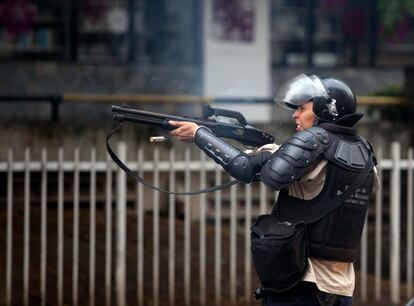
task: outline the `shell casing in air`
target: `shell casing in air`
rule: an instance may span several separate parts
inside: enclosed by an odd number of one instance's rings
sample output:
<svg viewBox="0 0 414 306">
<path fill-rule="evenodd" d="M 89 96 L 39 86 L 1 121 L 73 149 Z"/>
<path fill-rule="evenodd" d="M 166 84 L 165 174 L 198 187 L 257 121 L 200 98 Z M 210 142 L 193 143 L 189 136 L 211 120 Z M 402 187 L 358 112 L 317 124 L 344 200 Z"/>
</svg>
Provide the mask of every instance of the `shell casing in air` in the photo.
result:
<svg viewBox="0 0 414 306">
<path fill-rule="evenodd" d="M 153 136 L 149 138 L 150 142 L 163 142 L 167 140 L 168 138 L 164 136 Z"/>
</svg>

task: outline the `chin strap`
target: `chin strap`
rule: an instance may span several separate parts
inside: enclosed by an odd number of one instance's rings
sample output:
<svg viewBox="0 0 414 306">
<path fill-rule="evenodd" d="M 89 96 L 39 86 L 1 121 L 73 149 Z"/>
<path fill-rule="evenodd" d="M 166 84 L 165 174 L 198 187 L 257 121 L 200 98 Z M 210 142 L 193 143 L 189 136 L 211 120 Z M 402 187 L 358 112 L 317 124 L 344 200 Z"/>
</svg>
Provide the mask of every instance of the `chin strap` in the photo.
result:
<svg viewBox="0 0 414 306">
<path fill-rule="evenodd" d="M 237 180 L 232 180 L 224 183 L 220 185 L 203 189 L 193 192 L 172 192 L 158 187 L 151 184 L 146 181 L 140 176 L 135 172 L 134 172 L 124 163 L 120 160 L 110 145 L 109 141 L 112 136 L 120 130 L 122 123 L 120 123 L 107 135 L 106 144 L 107 150 L 112 159 L 122 170 L 126 172 L 126 174 L 132 177 L 139 182 L 146 186 L 150 188 L 166 194 L 181 195 L 196 195 L 204 193 L 213 192 L 219 190 L 224 189 L 240 182 Z"/>
</svg>

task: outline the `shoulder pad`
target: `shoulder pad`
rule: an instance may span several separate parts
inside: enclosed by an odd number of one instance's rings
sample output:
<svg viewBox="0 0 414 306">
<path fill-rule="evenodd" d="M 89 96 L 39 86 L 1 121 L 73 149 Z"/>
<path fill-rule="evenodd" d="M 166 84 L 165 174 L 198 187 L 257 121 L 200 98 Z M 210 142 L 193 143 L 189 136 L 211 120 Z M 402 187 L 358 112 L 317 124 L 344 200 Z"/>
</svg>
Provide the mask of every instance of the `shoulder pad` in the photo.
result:
<svg viewBox="0 0 414 306">
<path fill-rule="evenodd" d="M 351 142 L 341 139 L 338 144 L 334 157 L 336 161 L 346 167 L 356 169 L 363 169 L 365 166 L 369 158 L 369 152 L 370 150 L 364 142 L 360 141 L 355 142 Z"/>
<path fill-rule="evenodd" d="M 373 147 L 370 142 L 363 137 L 359 136 L 360 139 L 368 149 L 372 155 L 373 160 L 375 167 L 378 163 Z"/>
<path fill-rule="evenodd" d="M 373 147 L 372 146 L 364 137 L 360 136 L 358 136 L 359 140 L 364 144 L 367 149 L 373 153 L 374 153 Z"/>
<path fill-rule="evenodd" d="M 300 178 L 308 166 L 320 158 L 326 150 L 329 140 L 328 134 L 324 129 L 313 127 L 297 133 L 287 140 L 271 158 L 262 169 L 261 176 L 264 183 L 269 186 L 277 190 L 284 188 Z"/>
<path fill-rule="evenodd" d="M 312 127 L 299 132 L 298 132 L 288 139 L 287 143 L 291 144 L 298 147 L 308 150 L 314 150 L 318 149 L 320 145 L 327 145 L 329 142 L 329 137 L 327 132 L 323 129 L 319 127 Z"/>
</svg>

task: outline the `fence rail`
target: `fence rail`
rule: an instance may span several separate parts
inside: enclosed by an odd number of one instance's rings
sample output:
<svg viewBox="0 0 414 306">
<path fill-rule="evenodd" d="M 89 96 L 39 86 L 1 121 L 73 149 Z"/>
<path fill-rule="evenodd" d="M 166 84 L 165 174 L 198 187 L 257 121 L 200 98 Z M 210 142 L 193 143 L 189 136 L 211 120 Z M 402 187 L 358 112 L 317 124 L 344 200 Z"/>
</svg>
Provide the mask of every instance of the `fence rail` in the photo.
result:
<svg viewBox="0 0 414 306">
<path fill-rule="evenodd" d="M 250 103 L 254 102 L 267 103 L 273 103 L 273 98 L 250 98 L 238 97 L 234 98 L 184 95 L 149 95 L 142 94 L 138 95 L 134 94 L 96 94 L 74 93 L 64 93 L 60 95 L 0 95 L 0 103 L 21 102 L 42 103 L 46 102 L 51 104 L 51 119 L 55 121 L 59 120 L 59 108 L 62 103 L 113 103 L 118 104 L 121 100 L 123 103 L 146 104 L 157 104 L 168 103 L 177 105 L 184 104 L 188 104 L 199 105 L 215 103 Z M 403 106 L 408 106 L 413 102 L 403 96 L 394 97 L 392 96 L 358 96 L 358 105 L 375 105 L 382 106 L 386 105 Z"/>
<path fill-rule="evenodd" d="M 277 194 L 260 184 L 232 186 L 229 191 L 218 191 L 213 194 L 181 197 L 170 195 L 163 200 L 159 193 L 137 184 L 132 189 L 124 174 L 109 159 L 97 162 L 95 148 L 90 153 L 90 161 L 79 161 L 79 148 L 73 151 L 73 160 L 64 160 L 63 150 L 59 149 L 57 162 L 48 160 L 47 149 L 42 149 L 40 161 L 31 160 L 31 150 L 26 148 L 23 162 L 14 160 L 13 152 L 9 149 L 7 161 L 0 161 L 0 178 L 7 180 L 4 190 L 0 188 L 0 199 L 5 199 L 5 204 L 0 206 L 0 220 L 6 234 L 0 236 L 0 244 L 5 246 L 0 252 L 0 275 L 5 275 L 0 281 L 5 305 L 19 304 L 30 305 L 34 297 L 33 288 L 39 288 L 39 299 L 42 305 L 51 304 L 94 305 L 104 301 L 105 305 L 157 305 L 164 304 L 205 305 L 250 305 L 252 288 L 257 282 L 251 263 L 249 230 L 252 218 L 269 210 Z M 382 159 L 382 150 L 378 150 L 380 178 L 388 177 L 390 184 L 380 185 L 363 233 L 359 263 L 360 277 L 357 282 L 360 301 L 364 302 L 371 298 L 388 299 L 395 305 L 411 297 L 413 292 L 413 149 L 408 150 L 405 160 L 401 158 L 400 143 L 391 143 L 391 159 Z M 136 161 L 128 161 L 128 166 L 158 185 L 167 182 L 169 190 L 176 190 L 181 183 L 184 191 L 200 189 L 212 184 L 217 185 L 228 178 L 217 165 L 202 154 L 192 159 L 189 149 L 185 151 L 184 160 L 176 160 L 176 151 L 170 150 L 168 160 L 160 160 L 160 152 L 156 148 L 150 160 L 144 160 L 143 151 L 138 151 Z M 82 176 L 85 172 L 88 178 L 89 203 L 81 203 Z M 56 176 L 57 205 L 53 206 L 49 197 L 52 176 Z M 99 204 L 97 197 L 98 175 L 104 178 L 104 202 Z M 390 297 L 383 295 L 385 273 L 384 266 L 389 268 Z M 18 176 L 22 176 L 23 192 L 22 215 L 15 193 L 20 192 Z M 119 156 L 125 161 L 127 148 L 122 142 L 118 147 Z M 373 267 L 374 291 L 369 293 L 370 267 Z M 34 227 L 40 224 L 39 247 L 33 246 L 37 231 Z M 55 274 L 51 274 L 49 260 L 54 255 Z M 33 202 L 33 193 L 40 193 L 40 206 Z M 34 174 L 40 175 L 40 191 L 34 190 L 37 185 Z M 86 222 L 88 226 L 87 238 L 80 236 Z M 23 260 L 15 255 L 23 248 Z M 182 205 L 182 224 L 177 213 Z M 51 216 L 52 211 L 57 220 L 55 228 Z M 134 276 L 133 285 L 128 281 L 131 272 Z M 401 291 L 401 282 L 405 282 L 406 292 Z M 129 202 L 133 191 L 134 207 Z M 86 252 L 81 249 L 87 239 Z M 167 204 L 168 209 L 163 212 L 162 205 Z M 23 223 L 22 240 L 19 227 Z M 152 205 L 144 204 L 151 199 Z M 67 195 L 72 195 L 68 204 Z M 85 210 L 88 217 L 84 221 Z M 132 223 L 135 229 L 130 231 Z M 131 289 L 134 293 L 131 301 Z"/>
</svg>

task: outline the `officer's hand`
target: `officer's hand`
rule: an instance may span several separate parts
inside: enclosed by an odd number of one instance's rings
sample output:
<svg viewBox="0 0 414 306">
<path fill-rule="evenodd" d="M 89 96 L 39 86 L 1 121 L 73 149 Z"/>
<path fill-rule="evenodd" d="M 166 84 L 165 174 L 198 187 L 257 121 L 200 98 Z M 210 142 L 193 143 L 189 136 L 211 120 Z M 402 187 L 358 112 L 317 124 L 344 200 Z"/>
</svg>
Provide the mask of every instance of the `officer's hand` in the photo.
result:
<svg viewBox="0 0 414 306">
<path fill-rule="evenodd" d="M 171 121 L 170 119 L 169 124 L 177 128 L 173 130 L 170 133 L 170 135 L 175 137 L 180 140 L 186 142 L 190 142 L 194 139 L 196 131 L 199 126 L 195 123 L 191 122 L 179 121 Z"/>
</svg>

